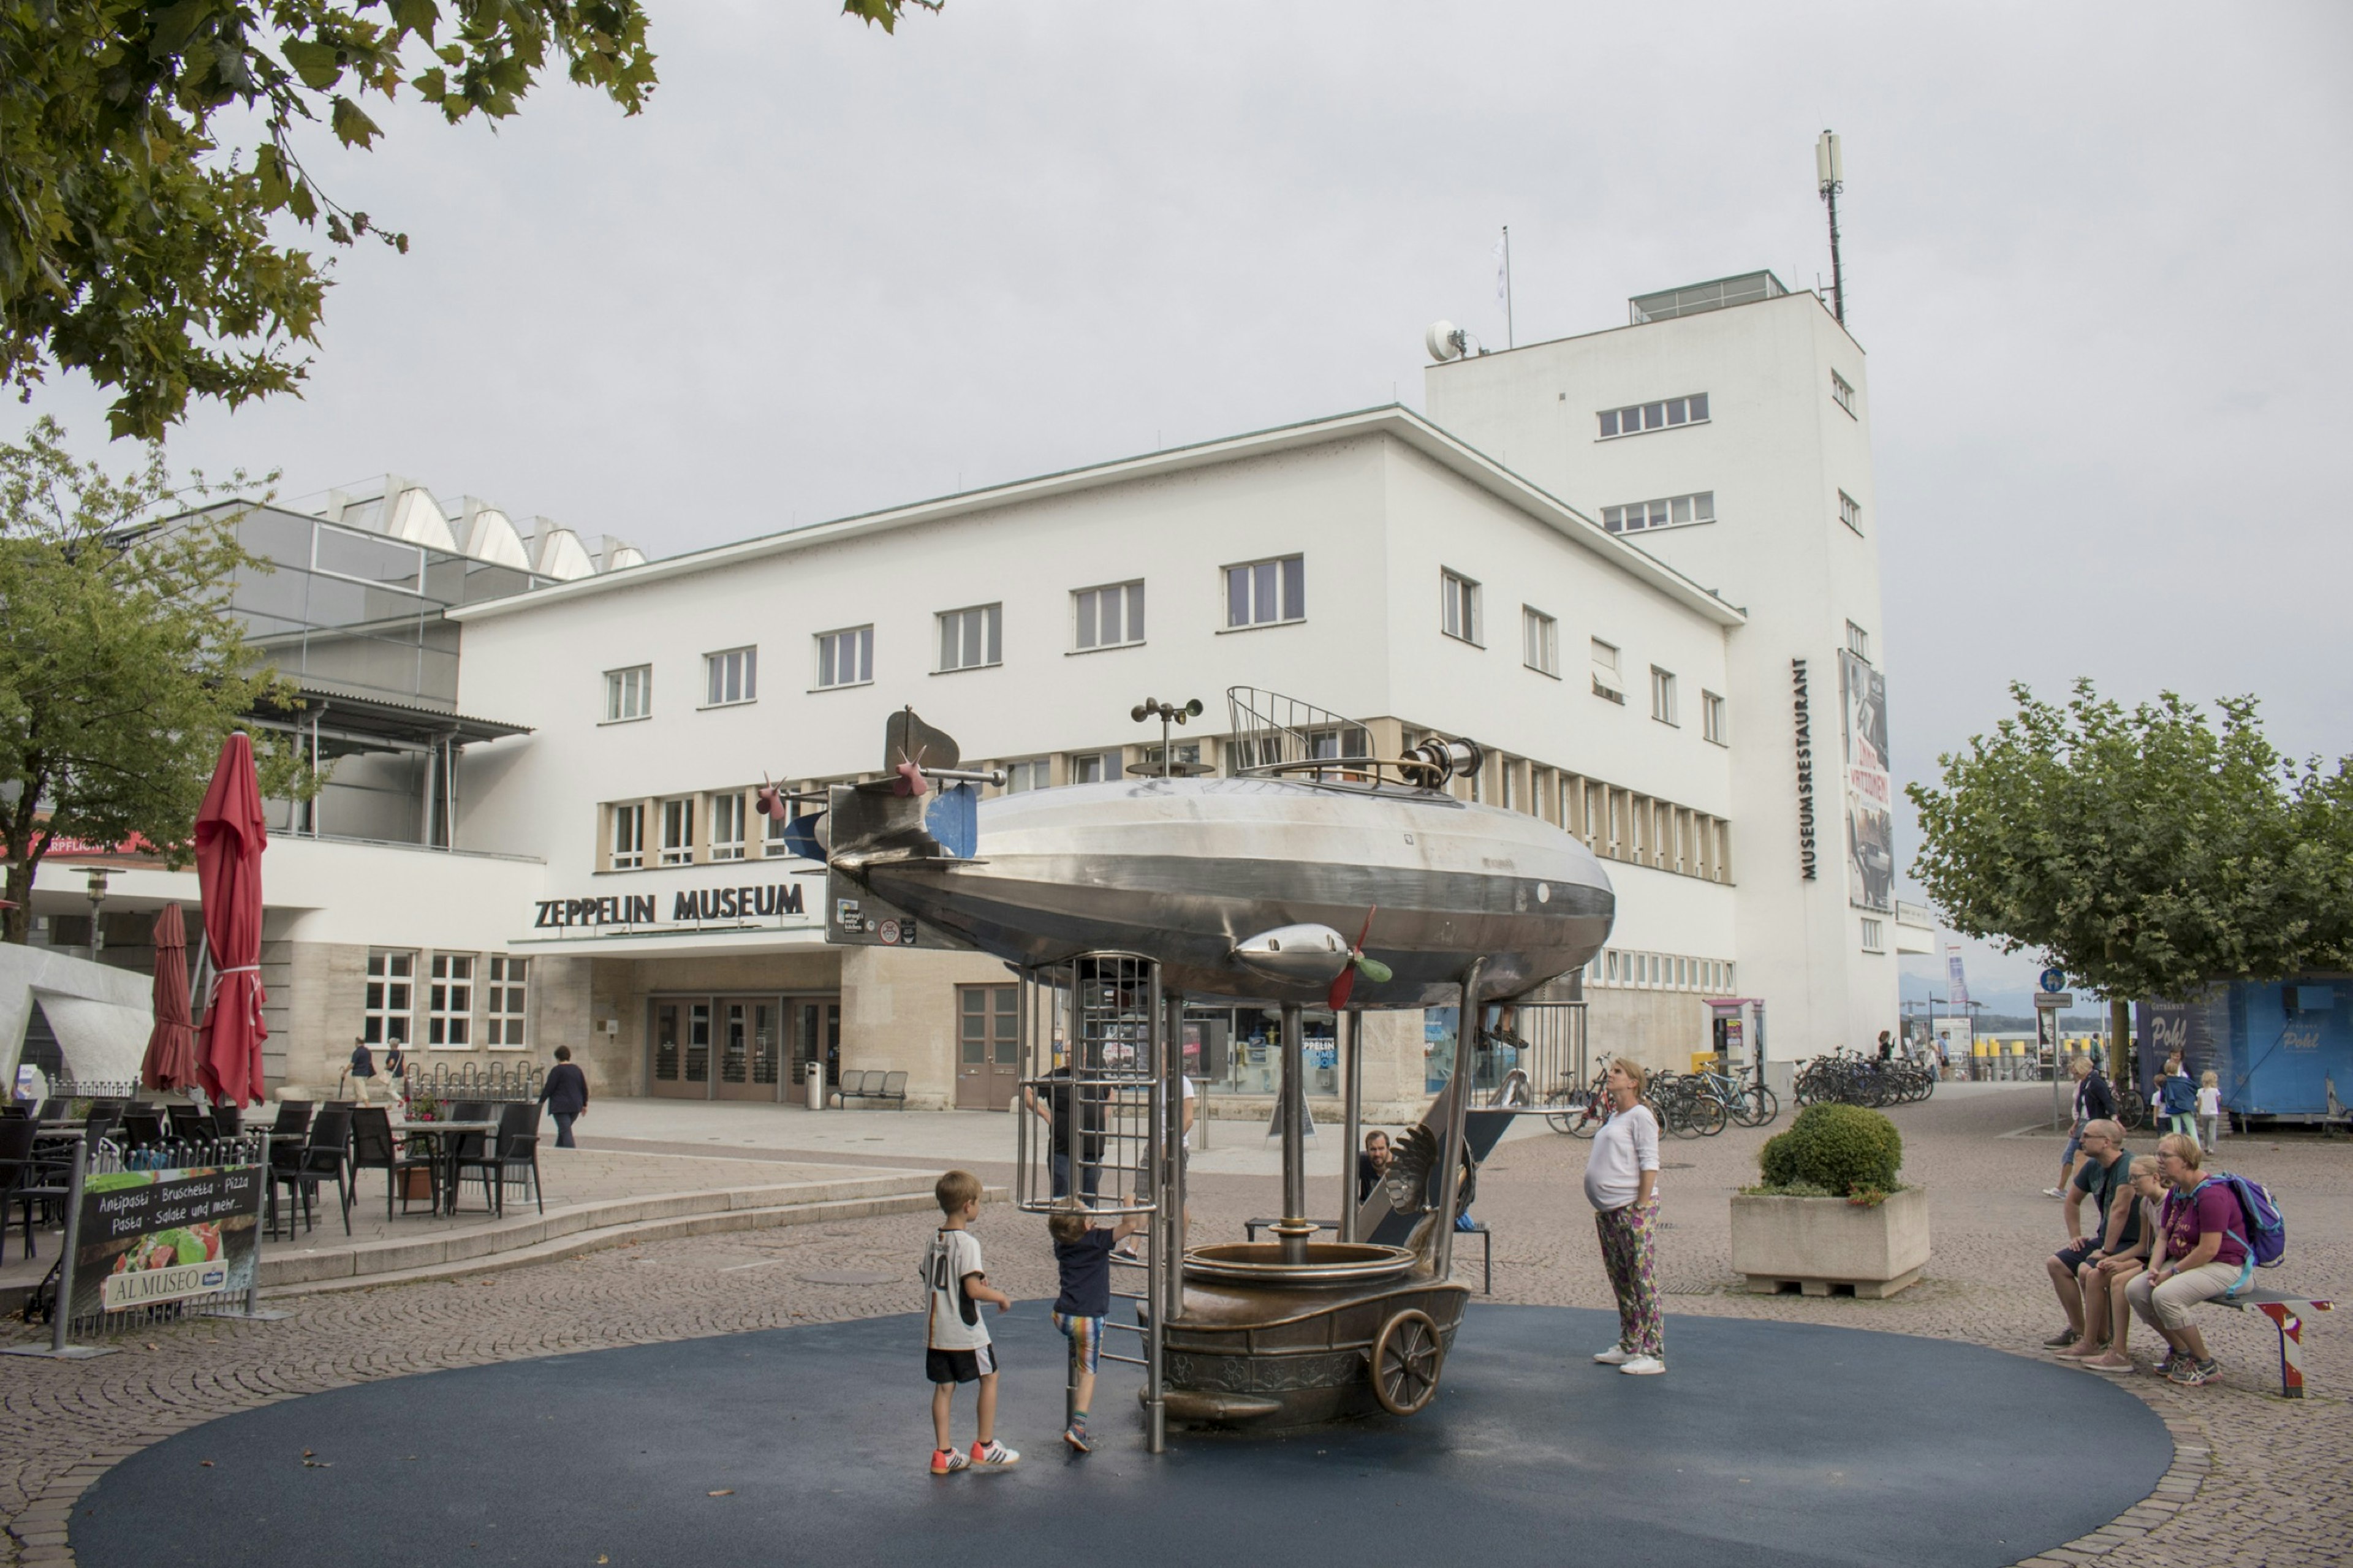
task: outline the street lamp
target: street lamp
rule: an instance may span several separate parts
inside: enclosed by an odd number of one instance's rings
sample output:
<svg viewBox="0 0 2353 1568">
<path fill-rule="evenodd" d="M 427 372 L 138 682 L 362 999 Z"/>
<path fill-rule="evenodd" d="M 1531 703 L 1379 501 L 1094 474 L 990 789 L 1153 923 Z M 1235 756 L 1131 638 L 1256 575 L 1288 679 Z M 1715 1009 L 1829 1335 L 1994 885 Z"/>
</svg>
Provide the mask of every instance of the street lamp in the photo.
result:
<svg viewBox="0 0 2353 1568">
<path fill-rule="evenodd" d="M 91 933 L 90 956 L 93 963 L 99 961 L 103 943 L 101 911 L 102 901 L 108 889 L 108 872 L 102 868 L 92 868 L 87 872 L 87 897 L 90 905 Z"/>
</svg>

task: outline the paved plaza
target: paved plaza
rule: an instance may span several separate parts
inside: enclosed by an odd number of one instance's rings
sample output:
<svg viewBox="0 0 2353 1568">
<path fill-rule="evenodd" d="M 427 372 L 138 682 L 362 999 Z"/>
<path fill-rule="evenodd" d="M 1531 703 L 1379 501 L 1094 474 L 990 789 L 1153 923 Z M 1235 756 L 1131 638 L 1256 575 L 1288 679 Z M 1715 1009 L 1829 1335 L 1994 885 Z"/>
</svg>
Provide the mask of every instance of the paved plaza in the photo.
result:
<svg viewBox="0 0 2353 1568">
<path fill-rule="evenodd" d="M 0 1502 L 16 1563 L 70 1563 L 69 1523 L 83 1490 L 118 1461 L 214 1417 L 301 1395 L 419 1373 L 906 1313 L 918 1305 L 912 1268 L 928 1222 L 912 1214 L 645 1242 L 496 1272 L 275 1299 L 296 1315 L 275 1324 L 197 1321 L 120 1341 L 121 1353 L 89 1363 L 0 1362 Z M 1892 1113 L 1907 1136 L 1906 1177 L 1930 1192 L 1936 1252 L 1924 1282 L 1889 1301 L 1750 1296 L 1730 1274 L 1726 1194 L 1752 1177 L 1758 1131 L 1665 1145 L 1661 1270 L 1668 1300 L 1668 1381 L 1684 1400 L 1707 1375 L 1704 1339 L 1688 1317 L 1808 1323 L 1921 1337 L 1923 1358 L 1970 1344 L 2049 1366 L 2038 1344 L 2060 1321 L 2040 1261 L 2060 1238 L 2060 1205 L 2038 1195 L 2053 1176 L 2059 1141 L 2047 1134 L 2048 1089 L 1952 1093 Z M 2152 1410 L 2175 1438 L 2173 1463 L 2148 1495 L 2047 1560 L 2269 1567 L 2339 1563 L 2353 1518 L 2353 1311 L 2316 1321 L 2306 1336 L 2310 1398 L 2279 1399 L 2274 1333 L 2262 1318 L 2209 1310 L 2200 1320 L 2226 1371 L 2220 1384 L 2182 1390 L 2144 1374 L 2117 1383 L 2068 1371 L 2084 1387 L 2083 1431 L 2055 1442 L 2046 1421 L 2020 1419 L 2020 1457 L 2064 1476 L 2078 1451 L 2104 1441 L 2117 1391 Z M 1586 1146 L 1549 1134 L 1514 1139 L 1482 1170 L 1477 1214 L 1495 1230 L 1497 1301 L 1600 1310 L 1610 1302 L 1578 1183 Z M 2316 1297 L 2353 1298 L 2353 1143 L 2299 1133 L 2227 1142 L 2218 1161 L 2270 1184 L 2287 1207 L 2292 1246 L 2279 1281 Z M 778 1117 L 768 1145 L 730 1147 L 727 1163 L 925 1165 L 924 1140 L 986 1152 L 986 1121 L 877 1112 L 896 1129 L 856 1135 L 862 1152 L 786 1148 L 796 1137 L 848 1135 L 849 1118 Z M 1037 1318 L 1052 1289 L 1051 1261 L 1036 1222 L 992 1206 L 980 1224 L 994 1278 Z M 1267 1177 L 1202 1170 L 1192 1190 L 1196 1239 L 1232 1235 L 1275 1199 Z M 544 1452 L 510 1451 L 508 1469 L 467 1482 L 495 1497 L 561 1483 L 593 1498 L 600 1478 L 574 1471 L 553 1431 Z M 2003 1489 L 1958 1461 L 1925 1479 L 1989 1519 L 2005 1507 Z M 876 1391 L 884 1414 L 902 1402 L 912 1487 L 928 1440 L 921 1383 Z M 1599 1411 L 1592 1378 L 1581 1368 L 1556 1373 L 1562 1421 Z M 364 1433 L 339 1433 L 340 1466 L 396 1467 L 408 1462 Z M 1870 1561 L 1879 1521 L 1861 1507 L 1845 1521 L 1850 1561 Z M 580 1154 L 585 1162 L 629 1152 L 629 1142 L 681 1142 L 685 1127 L 666 1124 Z M 1013 1363 L 1007 1377 L 1055 1387 L 1050 1351 Z M 1042 1455 L 1053 1437 L 1027 1416 L 1007 1439 Z M 1929 1400 L 1901 1413 L 1931 1434 L 1946 1415 Z M 1129 1385 L 1113 1377 L 1096 1407 L 1107 1414 Z M 995 1184 L 1011 1171 L 959 1154 Z M 824 1477 L 810 1476 L 807 1507 L 824 1507 Z M 1743 1397 L 1730 1383 L 1707 1391 L 1729 1404 Z M 301 1458 L 288 1454 L 288 1484 L 300 1484 Z M 1242 1142 L 1220 1122 L 1212 1144 Z M 1901 1362 L 1906 1342 L 1876 1344 Z"/>
</svg>

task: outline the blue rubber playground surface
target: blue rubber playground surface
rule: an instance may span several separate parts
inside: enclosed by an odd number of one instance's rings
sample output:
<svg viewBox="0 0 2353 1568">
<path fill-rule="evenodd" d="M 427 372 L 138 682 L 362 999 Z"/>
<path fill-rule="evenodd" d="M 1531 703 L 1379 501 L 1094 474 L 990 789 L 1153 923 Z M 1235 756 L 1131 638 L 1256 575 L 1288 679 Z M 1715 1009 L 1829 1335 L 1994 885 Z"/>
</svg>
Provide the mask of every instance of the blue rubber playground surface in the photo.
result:
<svg viewBox="0 0 2353 1568">
<path fill-rule="evenodd" d="M 1080 1458 L 1059 1443 L 1063 1352 L 1039 1302 L 991 1320 L 1005 1366 L 998 1436 L 1025 1454 L 1015 1470 L 934 1478 L 918 1318 L 896 1317 L 612 1350 L 396 1379 L 289 1401 L 216 1420 L 130 1457 L 85 1492 L 69 1537 L 83 1568 L 314 1563 L 343 1568 L 437 1568 L 474 1563 L 657 1568 L 923 1563 L 1214 1565 L 1352 1561 L 1373 1566 L 1883 1564 L 1998 1568 L 2097 1528 L 2149 1493 L 2173 1457 L 2169 1435 L 2146 1405 L 2095 1374 L 1970 1346 L 1852 1330 L 1681 1316 L 1669 1321 L 1670 1373 L 1632 1379 L 1589 1363 L 1617 1328 L 1609 1312 L 1473 1305 L 1432 1406 L 1409 1421 L 1371 1420 L 1274 1437 L 1176 1433 L 1163 1456 L 1145 1452 L 1131 1368 L 1107 1369 L 1092 1419 L 1098 1451 Z M 969 1389 L 960 1394 L 956 1435 L 971 1442 Z"/>
</svg>

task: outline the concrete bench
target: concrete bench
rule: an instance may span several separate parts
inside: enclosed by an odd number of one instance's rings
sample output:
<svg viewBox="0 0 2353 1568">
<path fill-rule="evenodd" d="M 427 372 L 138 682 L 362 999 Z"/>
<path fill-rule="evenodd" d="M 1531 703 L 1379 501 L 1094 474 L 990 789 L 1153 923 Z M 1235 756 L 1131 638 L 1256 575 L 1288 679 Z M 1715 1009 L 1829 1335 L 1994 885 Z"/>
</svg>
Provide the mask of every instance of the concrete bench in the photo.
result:
<svg viewBox="0 0 2353 1568">
<path fill-rule="evenodd" d="M 873 1100 L 893 1105 L 903 1111 L 905 1105 L 905 1085 L 909 1075 L 904 1071 L 868 1069 L 845 1073 L 835 1091 L 836 1102 L 847 1110 L 852 1100 Z"/>
<path fill-rule="evenodd" d="M 2253 1309 L 2272 1321 L 2279 1335 L 2282 1392 L 2284 1398 L 2303 1398 L 2305 1391 L 2301 1358 L 2301 1333 L 2305 1318 L 2312 1314 L 2333 1310 L 2332 1301 L 2302 1298 L 2290 1293 L 2251 1288 L 2237 1293 L 2211 1299 L 2208 1303 L 2242 1310 Z"/>
</svg>

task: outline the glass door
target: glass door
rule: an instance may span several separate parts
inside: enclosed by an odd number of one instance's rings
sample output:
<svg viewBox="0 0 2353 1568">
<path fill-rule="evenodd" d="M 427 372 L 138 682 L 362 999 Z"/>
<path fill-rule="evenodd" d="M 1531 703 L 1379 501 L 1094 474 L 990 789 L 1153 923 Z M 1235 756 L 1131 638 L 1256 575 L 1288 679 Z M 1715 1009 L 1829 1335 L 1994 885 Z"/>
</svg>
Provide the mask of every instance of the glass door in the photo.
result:
<svg viewBox="0 0 2353 1568">
<path fill-rule="evenodd" d="M 840 1005 L 838 996 L 796 1000 L 790 1004 L 794 1015 L 790 1069 L 791 1088 L 799 1091 L 791 1097 L 806 1104 L 805 1084 L 810 1063 L 823 1061 L 828 1094 L 840 1080 Z"/>
<path fill-rule="evenodd" d="M 708 1090 L 702 1083 L 685 1080 L 686 1004 L 675 1001 L 656 1001 L 652 1005 L 651 1092 L 658 1097 L 704 1099 Z"/>
<path fill-rule="evenodd" d="M 1006 1110 L 1011 1107 L 1018 1081 L 1018 985 L 958 986 L 958 1046 L 956 1102 L 958 1109 Z"/>
<path fill-rule="evenodd" d="M 730 998 L 717 1003 L 719 1037 L 717 1099 L 775 1101 L 777 1098 L 777 1037 L 775 1003 L 766 1000 Z"/>
</svg>

